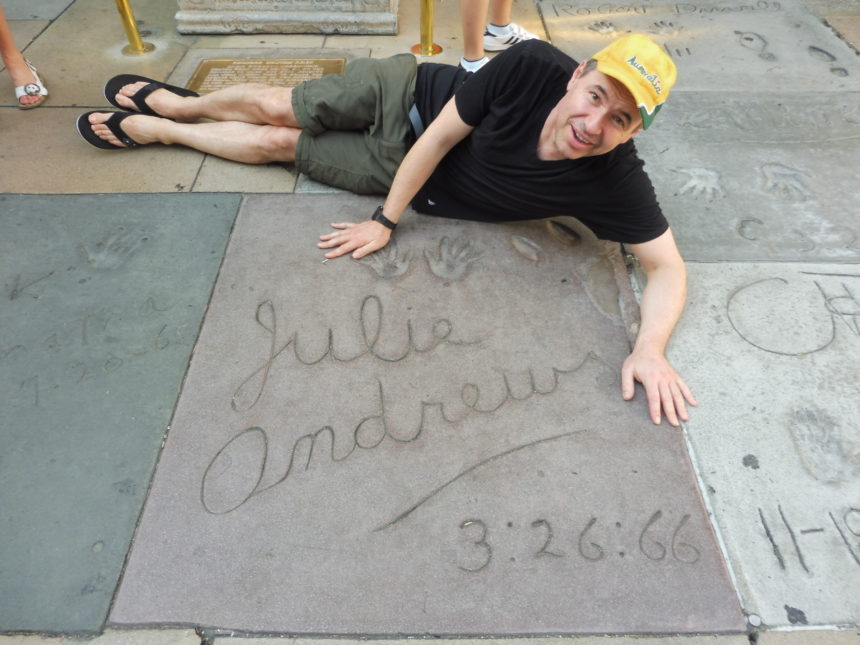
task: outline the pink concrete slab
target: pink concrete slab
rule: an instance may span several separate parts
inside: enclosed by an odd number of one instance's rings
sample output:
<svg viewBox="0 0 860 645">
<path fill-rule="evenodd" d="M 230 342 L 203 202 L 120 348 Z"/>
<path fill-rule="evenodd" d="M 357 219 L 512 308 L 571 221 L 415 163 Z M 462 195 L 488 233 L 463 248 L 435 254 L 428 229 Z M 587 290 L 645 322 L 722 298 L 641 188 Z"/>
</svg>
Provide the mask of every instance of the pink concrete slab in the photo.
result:
<svg viewBox="0 0 860 645">
<path fill-rule="evenodd" d="M 77 116 L 85 111 L 80 108 L 56 108 L 47 106 L 25 111 L 14 108 L 0 108 L 0 130 L 4 139 L 0 151 L 0 192 L 19 193 L 63 193 L 70 194 L 120 192 L 190 192 L 205 155 L 192 150 L 153 145 L 131 150 L 104 150 L 93 147 L 81 138 L 75 127 Z"/>
<path fill-rule="evenodd" d="M 360 634 L 513 634 L 743 631 L 744 623 L 703 509 L 679 431 L 649 422 L 641 396 L 631 405 L 620 399 L 618 369 L 629 350 L 609 251 L 568 221 L 489 225 L 406 215 L 388 249 L 360 262 L 345 258 L 325 262 L 314 243 L 330 222 L 364 218 L 378 200 L 341 194 L 247 197 L 233 235 L 110 619 L 115 624 L 178 623 L 269 633 Z"/>
</svg>

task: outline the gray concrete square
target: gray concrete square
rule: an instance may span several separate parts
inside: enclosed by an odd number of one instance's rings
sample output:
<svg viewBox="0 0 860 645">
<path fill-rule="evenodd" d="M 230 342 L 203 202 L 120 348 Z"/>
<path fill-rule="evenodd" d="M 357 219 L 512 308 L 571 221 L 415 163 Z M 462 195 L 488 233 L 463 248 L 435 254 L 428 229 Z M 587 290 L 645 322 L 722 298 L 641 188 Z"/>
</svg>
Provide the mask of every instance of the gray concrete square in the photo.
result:
<svg viewBox="0 0 860 645">
<path fill-rule="evenodd" d="M 687 310 L 674 336 L 670 356 L 701 402 L 688 426 L 693 453 L 708 489 L 717 524 L 723 536 L 746 611 L 760 616 L 766 626 L 856 625 L 860 610 L 860 433 L 860 400 L 857 395 L 860 342 L 860 266 L 839 264 L 718 264 L 690 264 L 690 296 Z"/>
<path fill-rule="evenodd" d="M 104 622 L 169 421 L 239 204 L 238 195 L 34 196 L 4 195 L 0 197 L 0 300 L 0 409 L 0 441 L 4 447 L 0 459 L 0 631 L 97 632 Z"/>
<path fill-rule="evenodd" d="M 600 244 L 572 220 L 491 225 L 406 215 L 390 248 L 359 262 L 345 258 L 324 262 L 315 241 L 331 222 L 364 218 L 379 200 L 341 195 L 249 196 L 242 206 L 110 618 L 113 625 L 158 623 L 199 624 L 248 632 L 364 635 L 739 632 L 745 625 L 699 496 L 679 431 L 650 424 L 642 397 L 630 404 L 620 400 L 618 370 L 629 349 L 619 300 L 630 283 L 618 281 L 618 248 Z"/>
<path fill-rule="evenodd" d="M 41 0 L 38 2 L 32 2 L 32 0 L 4 0 L 3 5 L 4 12 L 8 20 L 52 20 L 58 17 L 75 0 Z"/>
<path fill-rule="evenodd" d="M 678 90 L 720 92 L 783 90 L 789 87 L 797 91 L 857 90 L 860 62 L 854 51 L 808 10 L 801 0 L 757 0 L 753 2 L 729 0 L 681 2 L 652 5 L 643 3 L 605 2 L 584 3 L 573 0 L 539 0 L 538 5 L 544 18 L 552 42 L 578 60 L 583 60 L 626 32 L 633 31 L 649 34 L 674 57 L 679 68 Z"/>
<path fill-rule="evenodd" d="M 860 93 L 728 93 L 715 102 L 713 92 L 681 92 L 674 94 L 653 127 L 638 137 L 636 143 L 686 259 L 697 261 L 797 261 L 857 262 L 860 258 L 860 194 L 856 189 L 856 168 L 860 167 Z"/>
</svg>

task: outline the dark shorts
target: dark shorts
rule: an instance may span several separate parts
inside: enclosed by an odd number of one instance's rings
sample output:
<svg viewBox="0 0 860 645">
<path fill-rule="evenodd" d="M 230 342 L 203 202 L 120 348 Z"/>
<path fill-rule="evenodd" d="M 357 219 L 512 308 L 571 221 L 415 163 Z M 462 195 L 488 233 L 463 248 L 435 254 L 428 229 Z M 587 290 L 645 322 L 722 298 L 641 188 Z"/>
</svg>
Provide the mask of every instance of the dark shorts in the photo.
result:
<svg viewBox="0 0 860 645">
<path fill-rule="evenodd" d="M 347 64 L 343 74 L 331 75 L 302 83 L 294 89 L 292 96 L 294 113 L 303 131 L 298 141 L 295 164 L 297 169 L 315 180 L 357 193 L 370 194 L 387 194 L 397 169 L 413 140 L 412 129 L 408 114 L 414 100 L 417 66 L 416 58 L 410 54 L 400 54 L 389 58 L 379 59 L 357 59 Z"/>
</svg>

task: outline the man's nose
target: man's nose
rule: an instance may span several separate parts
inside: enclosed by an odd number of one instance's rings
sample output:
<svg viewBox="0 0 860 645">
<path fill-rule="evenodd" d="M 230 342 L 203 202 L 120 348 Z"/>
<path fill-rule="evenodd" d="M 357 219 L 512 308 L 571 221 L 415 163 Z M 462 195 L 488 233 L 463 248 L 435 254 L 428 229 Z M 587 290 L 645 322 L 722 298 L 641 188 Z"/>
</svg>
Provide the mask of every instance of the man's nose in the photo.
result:
<svg viewBox="0 0 860 645">
<path fill-rule="evenodd" d="M 601 134 L 606 116 L 606 112 L 602 110 L 592 110 L 586 117 L 585 124 L 588 134 Z"/>
</svg>

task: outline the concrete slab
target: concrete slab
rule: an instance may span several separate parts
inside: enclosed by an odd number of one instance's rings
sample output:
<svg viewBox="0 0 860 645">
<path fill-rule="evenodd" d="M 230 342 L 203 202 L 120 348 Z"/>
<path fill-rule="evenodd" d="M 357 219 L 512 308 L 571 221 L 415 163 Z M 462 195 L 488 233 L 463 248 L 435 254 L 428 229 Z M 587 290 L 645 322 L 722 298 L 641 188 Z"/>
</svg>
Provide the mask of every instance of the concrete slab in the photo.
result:
<svg viewBox="0 0 860 645">
<path fill-rule="evenodd" d="M 860 93 L 728 93 L 715 104 L 712 94 L 701 92 L 674 93 L 655 126 L 637 137 L 637 145 L 683 253 L 689 261 L 744 261 L 767 260 L 855 262 L 860 260 L 860 227 L 856 221 L 860 206 L 854 169 L 860 166 Z"/>
<path fill-rule="evenodd" d="M 34 636 L 0 636 L 0 645 L 68 645 L 84 643 L 88 645 L 200 645 L 201 639 L 192 629 L 178 630 L 110 630 L 94 638 L 87 640 L 83 640 L 78 636 L 71 637 L 57 636 L 48 637 Z"/>
<path fill-rule="evenodd" d="M 0 195 L 0 272 L 3 287 L 0 314 L 0 405 L 4 411 L 0 423 L 0 535 L 0 631 L 97 632 L 103 624 L 208 299 L 238 204 L 238 196 L 167 195 L 149 196 L 16 196 Z"/>
<path fill-rule="evenodd" d="M 372 50 L 372 57 L 379 58 L 412 51 L 411 47 L 420 42 L 420 3 L 408 2 L 401 2 L 398 9 L 400 30 L 397 35 L 385 38 L 373 38 L 365 36 L 331 35 L 326 38 L 326 47 L 337 47 L 348 48 L 365 47 Z M 463 52 L 463 42 L 458 3 L 439 2 L 434 4 L 434 17 L 433 42 L 441 46 L 443 50 L 438 54 L 431 56 L 418 56 L 419 62 L 435 62 L 453 64 L 458 64 Z M 545 39 L 546 34 L 540 15 L 534 2 L 530 0 L 514 0 L 511 6 L 512 19 L 527 29 Z M 494 53 L 488 51 L 488 56 L 493 57 Z"/>
<path fill-rule="evenodd" d="M 397 229 L 396 246 L 359 263 L 347 258 L 324 262 L 314 242 L 330 221 L 361 219 L 378 203 L 375 197 L 297 195 L 248 197 L 243 205 L 110 619 L 115 624 L 198 624 L 250 632 L 344 634 L 512 634 L 742 631 L 745 625 L 710 531 L 678 431 L 650 425 L 642 399 L 626 405 L 619 396 L 618 369 L 629 349 L 619 307 L 618 256 L 582 231 L 576 236 L 565 222 L 493 226 L 408 215 Z"/>
<path fill-rule="evenodd" d="M 843 38 L 855 49 L 860 49 L 860 15 L 856 14 L 831 14 L 826 16 L 827 23 Z"/>
<path fill-rule="evenodd" d="M 688 426 L 693 452 L 710 494 L 715 517 L 728 550 L 746 612 L 757 614 L 768 626 L 856 625 L 860 614 L 860 471 L 860 400 L 857 396 L 860 319 L 860 266 L 835 264 L 719 264 L 689 264 L 691 286 L 688 308 L 674 336 L 670 357 L 699 397 L 700 405 Z"/>
<path fill-rule="evenodd" d="M 80 108 L 56 108 L 25 111 L 10 107 L 0 109 L 0 129 L 3 133 L 4 144 L 0 149 L 0 192 L 17 193 L 64 193 L 68 194 L 118 192 L 135 193 L 157 193 L 186 192 L 191 189 L 206 155 L 189 149 L 151 145 L 130 151 L 97 149 L 84 141 L 77 132 L 75 124 L 78 115 L 85 111 Z"/>
<path fill-rule="evenodd" d="M 75 0 L 40 0 L 37 4 L 29 0 L 4 0 L 3 5 L 4 12 L 8 20 L 52 20 L 58 17 Z"/>
<path fill-rule="evenodd" d="M 490 638 L 472 639 L 433 639 L 439 645 L 749 645 L 749 640 L 746 635 L 696 635 L 694 636 L 662 636 L 654 638 L 639 636 L 628 637 L 622 636 L 584 636 L 580 637 L 572 636 L 548 638 L 536 638 L 520 639 L 516 638 L 494 639 Z M 287 645 L 320 645 L 320 640 L 304 638 L 244 638 L 237 644 L 237 638 L 214 638 L 213 645 Z M 326 639 L 332 645 L 360 645 L 367 640 Z M 388 645 L 414 645 L 415 640 L 395 640 L 385 640 Z M 4 645 L 0 640 L 0 645 Z"/>
<path fill-rule="evenodd" d="M 349 192 L 311 179 L 306 175 L 299 173 L 297 179 L 295 190 L 296 193 L 335 194 Z"/>
<path fill-rule="evenodd" d="M 553 43 L 579 60 L 586 58 L 622 34 L 633 31 L 649 34 L 669 51 L 679 66 L 678 90 L 722 92 L 781 90 L 789 86 L 797 91 L 857 90 L 860 62 L 855 52 L 808 10 L 802 0 L 743 2 L 728 0 L 701 2 L 661 3 L 656 6 L 618 2 L 583 3 L 576 0 L 539 0 L 538 4 Z"/>
<path fill-rule="evenodd" d="M 97 0 L 76 0 L 52 24 L 28 50 L 28 55 L 50 74 L 51 104 L 67 106 L 109 106 L 103 95 L 104 82 L 118 73 L 135 73 L 154 78 L 165 79 L 193 41 L 193 37 L 181 36 L 176 32 L 173 19 L 175 4 L 168 2 L 137 3 L 134 7 L 135 15 L 145 41 L 156 45 L 155 51 L 141 56 L 126 56 L 120 52 L 128 43 L 120 16 L 115 5 Z"/>
<path fill-rule="evenodd" d="M 860 634 L 856 631 L 835 631 L 805 630 L 792 632 L 765 632 L 759 635 L 757 643 L 761 645 L 807 645 L 811 643 L 818 645 L 858 645 L 860 641 Z"/>
<path fill-rule="evenodd" d="M 297 174 L 292 164 L 285 165 L 277 164 L 253 165 L 234 162 L 207 155 L 191 188 L 192 192 L 277 193 L 291 193 L 295 188 Z"/>
</svg>

